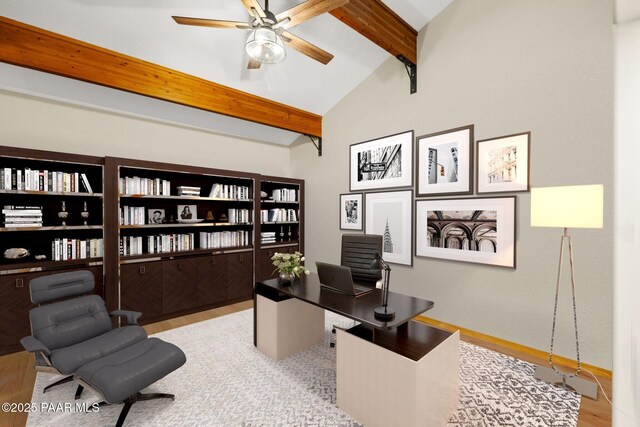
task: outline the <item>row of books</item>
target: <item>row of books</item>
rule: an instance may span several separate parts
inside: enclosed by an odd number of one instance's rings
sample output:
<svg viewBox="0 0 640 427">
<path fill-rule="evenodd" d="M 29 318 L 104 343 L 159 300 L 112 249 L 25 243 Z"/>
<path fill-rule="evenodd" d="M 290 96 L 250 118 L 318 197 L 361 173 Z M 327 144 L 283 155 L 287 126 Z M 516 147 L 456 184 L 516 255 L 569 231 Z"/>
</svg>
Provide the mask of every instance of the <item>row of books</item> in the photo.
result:
<svg viewBox="0 0 640 427">
<path fill-rule="evenodd" d="M 252 222 L 251 217 L 252 219 L 252 211 L 248 209 L 236 209 L 230 208 L 232 209 L 228 209 L 228 219 L 230 224 L 246 224 Z"/>
<path fill-rule="evenodd" d="M 17 228 L 24 227 L 42 227 L 43 223 L 42 216 L 42 206 L 27 206 L 5 205 L 3 208 L 2 212 L 4 220 L 4 226 L 7 227 Z"/>
<path fill-rule="evenodd" d="M 296 209 L 289 209 L 280 208 L 276 209 L 265 209 L 261 210 L 260 215 L 260 219 L 261 223 L 276 222 L 294 222 L 298 221 L 298 215 Z"/>
<path fill-rule="evenodd" d="M 57 171 L 40 170 L 9 168 L 5 167 L 0 174 L 0 189 L 9 190 L 41 191 L 52 192 L 85 192 L 92 193 L 93 191 L 85 173 L 69 173 Z"/>
<path fill-rule="evenodd" d="M 248 246 L 251 244 L 249 231 L 242 231 L 207 232 L 200 232 L 199 235 L 201 249 L 212 249 L 230 247 Z"/>
<path fill-rule="evenodd" d="M 119 251 L 121 256 L 140 255 L 147 253 L 162 253 L 193 250 L 195 245 L 194 239 L 195 239 L 194 233 L 188 233 L 186 234 L 170 234 L 150 235 L 146 237 L 146 248 L 144 246 L 145 240 L 142 236 L 125 236 L 120 238 L 120 246 Z"/>
<path fill-rule="evenodd" d="M 103 238 L 83 239 L 59 238 L 52 241 L 52 251 L 51 258 L 55 261 L 62 261 L 80 259 L 94 258 L 103 256 Z"/>
<path fill-rule="evenodd" d="M 120 194 L 160 195 L 168 196 L 171 195 L 171 185 L 170 181 L 157 178 L 156 179 L 142 178 L 136 176 L 132 177 L 125 177 L 119 178 L 119 188 Z"/>
<path fill-rule="evenodd" d="M 120 256 L 135 255 L 139 255 L 143 254 L 143 240 L 142 236 L 126 236 L 120 238 Z"/>
<path fill-rule="evenodd" d="M 261 232 L 261 242 L 262 244 L 271 243 L 275 243 L 276 241 L 276 232 Z"/>
<path fill-rule="evenodd" d="M 245 200 L 251 199 L 251 197 L 248 186 L 241 186 L 235 185 L 214 183 L 210 192 L 209 197 L 214 198 L 228 199 Z"/>
<path fill-rule="evenodd" d="M 200 196 L 200 193 L 201 187 L 179 186 L 177 187 L 178 195 L 181 196 Z"/>
<path fill-rule="evenodd" d="M 298 199 L 297 192 L 299 191 L 295 189 L 282 188 L 280 189 L 276 189 L 272 190 L 272 199 L 275 201 L 281 201 L 296 202 Z"/>
<path fill-rule="evenodd" d="M 119 212 L 119 225 L 145 225 L 145 207 L 135 207 L 123 206 Z"/>
</svg>

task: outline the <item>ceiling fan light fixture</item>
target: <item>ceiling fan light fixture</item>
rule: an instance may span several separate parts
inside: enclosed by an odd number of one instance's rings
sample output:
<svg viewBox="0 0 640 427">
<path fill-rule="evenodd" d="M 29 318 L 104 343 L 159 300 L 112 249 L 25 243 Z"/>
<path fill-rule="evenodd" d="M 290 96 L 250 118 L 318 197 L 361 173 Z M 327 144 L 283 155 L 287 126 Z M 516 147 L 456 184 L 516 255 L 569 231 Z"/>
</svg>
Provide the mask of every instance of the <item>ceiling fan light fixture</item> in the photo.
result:
<svg viewBox="0 0 640 427">
<path fill-rule="evenodd" d="M 286 52 L 282 38 L 272 29 L 268 27 L 260 27 L 250 31 L 245 47 L 246 53 L 252 58 L 263 63 L 272 64 L 282 62 L 286 57 Z"/>
</svg>

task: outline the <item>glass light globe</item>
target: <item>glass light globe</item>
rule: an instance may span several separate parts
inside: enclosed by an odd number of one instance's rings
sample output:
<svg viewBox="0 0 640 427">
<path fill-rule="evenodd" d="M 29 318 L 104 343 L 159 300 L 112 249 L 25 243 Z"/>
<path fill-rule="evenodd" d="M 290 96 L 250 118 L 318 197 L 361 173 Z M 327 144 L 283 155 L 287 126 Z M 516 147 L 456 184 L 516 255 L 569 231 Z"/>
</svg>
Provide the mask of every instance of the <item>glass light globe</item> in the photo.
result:
<svg viewBox="0 0 640 427">
<path fill-rule="evenodd" d="M 250 32 L 245 46 L 245 50 L 250 57 L 263 63 L 272 64 L 282 62 L 286 57 L 286 51 L 281 37 L 273 30 L 267 27 L 260 27 Z"/>
</svg>

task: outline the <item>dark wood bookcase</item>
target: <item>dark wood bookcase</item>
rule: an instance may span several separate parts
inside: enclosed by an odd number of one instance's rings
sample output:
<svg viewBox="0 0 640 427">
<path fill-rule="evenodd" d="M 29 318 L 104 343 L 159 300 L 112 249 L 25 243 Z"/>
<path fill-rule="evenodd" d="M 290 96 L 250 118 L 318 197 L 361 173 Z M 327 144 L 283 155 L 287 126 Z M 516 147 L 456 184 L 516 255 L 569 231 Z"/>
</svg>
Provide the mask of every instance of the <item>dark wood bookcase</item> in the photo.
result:
<svg viewBox="0 0 640 427">
<path fill-rule="evenodd" d="M 25 248 L 30 254 L 20 259 L 0 258 L 0 354 L 22 351 L 19 339 L 30 334 L 28 312 L 33 306 L 30 301 L 29 281 L 38 276 L 80 269 L 90 269 L 95 275 L 97 293 L 104 297 L 108 310 L 127 309 L 143 312 L 141 323 L 149 323 L 198 311 L 251 299 L 255 282 L 272 276 L 271 256 L 276 252 L 304 251 L 304 181 L 295 179 L 200 167 L 112 157 L 97 157 L 0 146 L 0 174 L 8 167 L 16 176 L 16 188 L 0 190 L 0 206 L 42 208 L 42 226 L 14 227 L 0 223 L 0 257 L 9 248 Z M 44 173 L 61 172 L 79 186 L 78 191 L 52 191 L 50 187 L 29 191 L 17 187 L 17 170 L 38 170 Z M 56 238 L 60 252 L 63 239 L 74 240 L 77 259 L 54 260 Z M 99 256 L 79 255 L 80 240 L 102 239 Z M 284 209 L 284 216 L 260 223 L 261 209 Z M 274 190 L 291 190 L 291 200 L 274 200 Z M 275 242 L 261 243 L 261 232 L 275 233 Z M 191 206 L 191 218 L 181 219 L 179 206 Z M 121 239 L 138 237 L 136 245 L 125 248 Z M 150 223 L 156 211 L 164 212 L 164 221 Z M 75 182 L 84 174 L 92 189 L 89 193 L 84 183 Z M 60 215 L 63 200 L 66 214 L 64 226 Z M 187 187 L 200 187 L 198 195 Z M 122 180 L 130 177 L 124 192 Z M 245 191 L 238 192 L 237 187 L 246 187 Z M 169 189 L 162 181 L 170 182 Z"/>
<path fill-rule="evenodd" d="M 274 277 L 274 267 L 270 258 L 277 252 L 292 253 L 296 251 L 304 252 L 304 180 L 260 175 L 259 207 L 256 213 L 256 239 L 257 244 L 256 255 L 256 281 L 261 281 Z M 289 216 L 290 211 L 295 211 L 295 219 Z M 278 210 L 285 215 L 277 215 Z M 273 233 L 267 235 L 267 240 L 264 239 L 266 233 Z M 266 211 L 266 217 L 261 213 Z"/>
<path fill-rule="evenodd" d="M 35 208 L 42 213 L 41 226 L 14 227 L 4 214 L 0 226 L 0 355 L 22 350 L 19 339 L 30 334 L 28 310 L 34 306 L 30 303 L 29 281 L 39 276 L 77 269 L 90 269 L 94 274 L 96 282 L 95 292 L 103 296 L 103 221 L 104 217 L 103 176 L 104 158 L 1 146 L 0 151 L 0 173 L 5 173 L 5 168 L 11 169 L 11 190 L 0 185 L 0 206 L 16 208 Z M 12 248 L 22 248 L 28 250 L 28 255 L 14 259 L 5 258 L 5 251 Z M 53 172 L 66 175 L 68 187 L 52 186 Z M 33 174 L 39 173 L 39 181 L 31 179 L 30 189 L 25 189 L 25 176 L 29 171 Z M 94 252 L 88 254 L 83 243 L 81 254 L 81 241 L 94 241 Z M 83 173 L 91 186 L 91 193 L 80 181 Z M 64 201 L 66 215 L 64 226 L 60 215 Z M 55 260 L 55 244 L 58 248 L 58 258 L 67 260 Z M 69 253 L 62 256 L 61 250 Z"/>
</svg>

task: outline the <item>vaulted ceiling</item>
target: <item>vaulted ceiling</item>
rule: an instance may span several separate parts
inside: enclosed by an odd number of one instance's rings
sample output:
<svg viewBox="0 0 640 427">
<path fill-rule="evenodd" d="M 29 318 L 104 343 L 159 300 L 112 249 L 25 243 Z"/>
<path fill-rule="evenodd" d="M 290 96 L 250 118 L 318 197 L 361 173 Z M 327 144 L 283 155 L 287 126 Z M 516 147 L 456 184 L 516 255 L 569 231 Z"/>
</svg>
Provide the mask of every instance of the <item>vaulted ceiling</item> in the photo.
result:
<svg viewBox="0 0 640 427">
<path fill-rule="evenodd" d="M 244 49 L 247 33 L 243 31 L 177 25 L 170 16 L 175 15 L 248 22 L 249 16 L 240 0 L 184 0 L 179 2 L 164 0 L 59 0 L 55 1 L 33 0 L 0 0 L 0 11 L 5 17 L 95 45 L 313 113 L 323 115 L 392 55 L 330 14 L 323 14 L 290 29 L 292 33 L 333 54 L 335 58 L 325 66 L 289 48 L 284 63 L 263 66 L 258 70 L 248 70 Z M 0 64 L 0 88 L 152 118 L 273 143 L 290 144 L 299 134 L 183 106 L 6 64 Z M 417 31 L 449 4 L 451 0 L 385 0 L 385 4 Z M 300 0 L 270 0 L 270 9 L 276 13 L 300 4 Z M 398 62 L 399 72 L 405 73 L 402 63 Z"/>
</svg>

